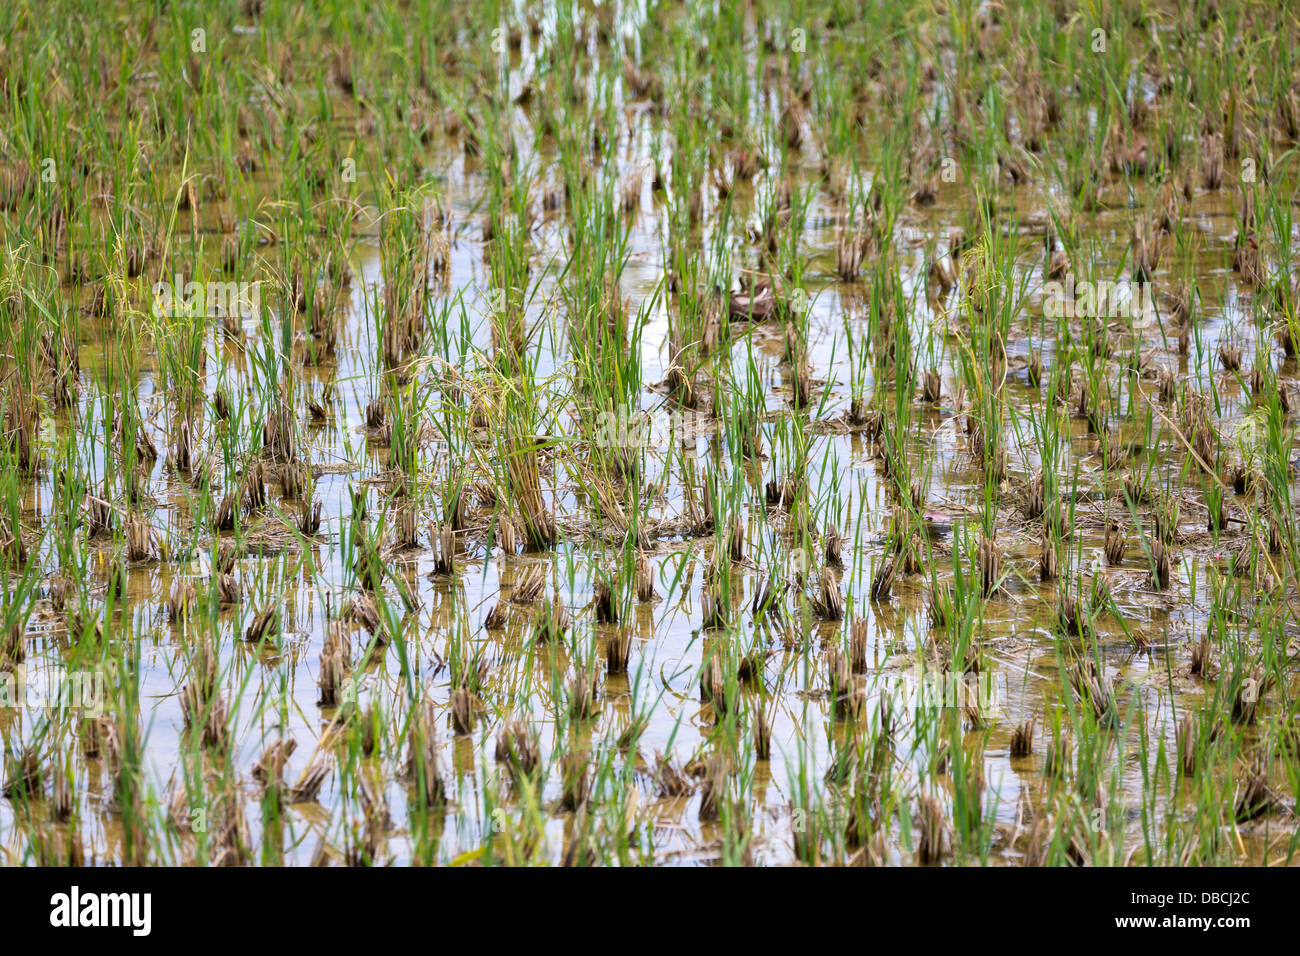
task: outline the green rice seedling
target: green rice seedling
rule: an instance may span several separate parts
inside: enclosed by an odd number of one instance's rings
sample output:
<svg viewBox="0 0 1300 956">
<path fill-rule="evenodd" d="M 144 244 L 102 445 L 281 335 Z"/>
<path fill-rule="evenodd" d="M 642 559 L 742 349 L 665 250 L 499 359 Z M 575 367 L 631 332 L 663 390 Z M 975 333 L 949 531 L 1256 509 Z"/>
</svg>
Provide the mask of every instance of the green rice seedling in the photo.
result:
<svg viewBox="0 0 1300 956">
<path fill-rule="evenodd" d="M 6 752 L 0 854 L 12 862 L 141 864 L 831 864 L 1274 865 L 1295 859 L 1286 811 L 1296 788 L 1288 595 L 1298 573 L 1292 521 L 1296 305 L 1293 257 L 1294 17 L 1268 8 L 1097 9 L 1066 23 L 1050 5 L 894 4 L 847 12 L 822 2 L 679 10 L 560 3 L 549 9 L 341 4 L 317 15 L 199 0 L 122 31 L 123 6 L 70 3 L 55 18 L 0 11 L 0 235 L 0 677 L 54 682 L 103 671 L 105 713 L 27 706 L 0 712 Z M 1000 714 L 985 697 L 909 707 L 899 687 L 927 681 L 1013 683 Z M 1140 312 L 1110 293 L 1135 279 Z"/>
</svg>

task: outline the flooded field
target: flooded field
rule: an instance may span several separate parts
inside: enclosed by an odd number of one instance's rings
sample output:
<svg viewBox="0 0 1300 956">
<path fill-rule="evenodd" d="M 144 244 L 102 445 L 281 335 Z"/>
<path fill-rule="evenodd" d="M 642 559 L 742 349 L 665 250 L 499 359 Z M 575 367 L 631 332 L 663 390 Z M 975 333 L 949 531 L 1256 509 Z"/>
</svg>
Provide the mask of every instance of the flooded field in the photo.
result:
<svg viewBox="0 0 1300 956">
<path fill-rule="evenodd" d="M 71 1 L 42 12 L 0 9 L 0 787 L 0 861 L 10 864 L 379 865 L 1279 865 L 1296 859 L 1300 758 L 1295 445 L 1300 383 L 1300 287 L 1292 273 L 1300 96 L 1296 15 L 1254 3 L 745 3 L 352 4 L 166 3 L 146 18 L 128 4 Z"/>
</svg>

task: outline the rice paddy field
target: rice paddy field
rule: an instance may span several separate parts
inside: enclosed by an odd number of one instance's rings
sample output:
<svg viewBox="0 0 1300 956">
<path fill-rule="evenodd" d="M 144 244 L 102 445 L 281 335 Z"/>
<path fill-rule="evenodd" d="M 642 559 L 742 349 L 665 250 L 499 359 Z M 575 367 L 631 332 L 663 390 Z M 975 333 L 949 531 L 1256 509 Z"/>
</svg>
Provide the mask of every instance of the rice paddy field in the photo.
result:
<svg viewBox="0 0 1300 956">
<path fill-rule="evenodd" d="M 1094 865 L 1287 865 L 1299 857 L 1300 717 L 1296 432 L 1300 406 L 1300 282 L 1295 274 L 1300 20 L 1290 4 L 943 0 L 475 3 L 61 0 L 0 5 L 0 856 L 5 865 Z"/>
</svg>

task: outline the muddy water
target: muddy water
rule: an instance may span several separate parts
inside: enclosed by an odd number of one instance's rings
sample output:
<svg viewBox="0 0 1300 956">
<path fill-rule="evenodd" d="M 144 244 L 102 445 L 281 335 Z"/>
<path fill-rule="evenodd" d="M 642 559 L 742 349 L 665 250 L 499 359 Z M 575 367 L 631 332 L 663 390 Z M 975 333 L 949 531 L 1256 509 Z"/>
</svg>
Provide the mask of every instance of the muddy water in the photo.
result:
<svg viewBox="0 0 1300 956">
<path fill-rule="evenodd" d="M 364 409 L 376 394 L 375 328 L 368 306 L 382 280 L 375 227 L 362 218 L 336 364 L 299 370 L 300 394 L 332 382 L 334 419 L 327 427 L 305 424 L 301 435 L 325 512 L 322 537 L 307 551 L 293 543 L 241 558 L 235 567 L 247 600 L 222 614 L 223 632 L 239 633 L 268 599 L 283 607 L 283 636 L 273 650 L 222 641 L 223 681 L 235 711 L 234 765 L 245 772 L 280 733 L 299 742 L 284 776 L 291 781 L 309 766 L 335 712 L 318 707 L 316 680 L 329 612 L 346 600 L 343 536 L 351 491 L 384 475 L 386 453 L 366 443 Z M 537 724 L 546 756 L 556 747 L 554 674 L 571 664 L 564 648 L 530 649 L 531 609 L 512 606 L 506 630 L 487 632 L 482 619 L 532 565 L 542 566 L 574 613 L 579 642 L 608 639 L 589 611 L 593 573 L 610 559 L 589 536 L 574 532 L 551 556 L 505 556 L 472 543 L 454 581 L 433 577 L 428 545 L 391 558 L 417 600 L 403 627 L 411 669 L 444 714 L 452 692 L 447 635 L 464 634 L 487 665 L 485 697 L 499 709 L 479 716 L 473 735 L 458 738 L 445 723 L 443 760 L 452 798 L 437 850 L 442 861 L 474 854 L 491 832 L 484 788 L 497 789 L 491 744 L 506 714 L 528 714 Z M 870 580 L 883 555 L 890 506 L 879 462 L 859 438 L 836 424 L 850 401 L 849 338 L 866 336 L 865 289 L 837 282 L 834 271 L 840 207 L 820 195 L 808 209 L 811 370 L 829 398 L 810 420 L 812 497 L 837 494 L 847 548 L 842 587 L 852 616 L 868 622 L 867 714 L 876 714 L 883 698 L 903 708 L 916 660 L 928 657 L 936 639 L 926 609 L 928 575 L 903 577 L 888 604 L 867 601 Z M 990 599 L 981 629 L 987 678 L 999 693 L 989 726 L 966 734 L 966 746 L 982 752 L 993 861 L 1017 862 L 1023 851 L 1015 839 L 1058 786 L 1043 771 L 1044 727 L 1064 685 L 1052 623 L 1058 587 L 1037 583 L 1037 534 L 1008 506 L 997 529 L 1012 573 L 1006 591 Z M 1136 540 L 1121 568 L 1104 568 L 1100 530 L 1083 530 L 1073 544 L 1104 578 L 1129 630 L 1144 633 L 1150 646 L 1138 651 L 1109 614 L 1098 621 L 1106 673 L 1132 723 L 1105 744 L 1105 780 L 1124 809 L 1129 847 L 1141 845 L 1143 789 L 1151 814 L 1162 819 L 1180 782 L 1146 785 L 1147 768 L 1137 756 L 1139 729 L 1173 753 L 1176 720 L 1204 699 L 1204 688 L 1185 677 L 1188 641 L 1206 627 L 1209 557 L 1187 550 L 1168 593 L 1150 591 Z M 640 742 L 641 765 L 663 751 L 687 763 L 708 748 L 715 732 L 712 706 L 700 702 L 698 673 L 710 635 L 701 632 L 700 598 L 712 537 L 653 541 L 650 558 L 659 598 L 633 611 L 630 676 L 599 677 L 602 713 L 583 734 L 592 741 L 614 739 L 638 713 L 648 721 Z M 816 649 L 846 626 L 802 621 L 806 649 L 765 644 L 772 757 L 755 765 L 750 782 L 755 862 L 786 863 L 793 859 L 801 757 L 818 789 L 846 729 L 835 721 Z M 124 607 L 109 628 L 110 640 L 138 640 L 139 725 L 147 731 L 146 779 L 161 800 L 177 784 L 187 628 L 168 622 L 164 604 L 175 576 L 203 581 L 209 569 L 201 557 L 132 568 Z M 479 235 L 484 178 L 455 142 L 436 143 L 429 168 L 451 222 L 451 271 L 442 296 L 465 304 L 477 348 L 490 349 L 486 263 Z M 1013 197 L 1023 247 L 1018 261 L 1031 291 L 1009 350 L 1009 482 L 1026 479 L 1039 465 L 1021 411 L 1048 400 L 1024 378 L 1030 322 L 1049 370 L 1055 355 L 1050 325 L 1041 325 L 1042 227 L 1047 212 L 1040 192 L 1022 188 Z M 984 484 L 949 398 L 958 379 L 951 348 L 939 360 L 945 401 L 916 413 L 914 460 L 930 459 L 926 506 L 974 529 Z M 1228 329 L 1250 319 L 1227 264 L 1236 222 L 1224 197 L 1202 194 L 1188 208 L 1203 244 L 1189 264 L 1168 256 L 1155 277 L 1156 288 L 1171 288 L 1187 266 L 1201 288 L 1199 327 L 1209 356 Z M 620 288 L 635 310 L 653 301 L 641 338 L 644 384 L 661 382 L 669 366 L 667 309 L 660 295 L 666 213 L 649 189 L 648 179 L 630 232 L 631 254 Z M 699 863 L 720 858 L 722 833 L 697 819 L 699 796 L 665 800 L 639 775 L 641 819 L 656 863 Z M 907 207 L 895 235 L 917 342 L 945 327 L 922 293 L 925 245 L 959 223 L 967 196 L 946 187 L 932 208 Z M 307 864 L 325 847 L 341 855 L 346 828 L 337 771 L 332 771 L 318 803 L 291 806 L 283 842 L 285 861 Z M 113 862 L 122 851 L 110 783 L 99 761 L 85 761 L 76 782 L 86 801 L 81 827 L 89 861 Z M 788 366 L 782 366 L 779 328 L 733 325 L 732 360 L 740 367 L 752 346 L 767 390 L 769 449 L 781 414 L 790 414 Z M 1115 275 L 1125 268 L 1132 209 L 1122 184 L 1114 182 L 1085 236 L 1094 275 Z M 358 701 L 398 728 L 406 719 L 400 657 L 391 646 L 366 663 Z M 1062 472 L 1077 478 L 1085 529 L 1099 529 L 1105 505 L 1094 438 L 1076 421 Z M 213 395 L 221 367 L 231 391 L 250 387 L 251 356 L 267 332 L 250 322 L 235 346 L 215 327 L 209 339 L 206 390 Z M 57 687 L 64 670 L 54 614 L 43 607 L 29 622 L 29 655 L 21 675 L 34 687 Z M 188 492 L 160 459 L 151 476 L 152 524 L 169 538 L 188 540 Z M 381 855 L 401 864 L 412 859 L 406 789 L 397 776 L 401 755 L 377 762 L 391 817 Z M 154 358 L 145 355 L 138 392 L 157 447 L 168 446 Z M 0 713 L 0 732 L 11 750 L 31 740 L 40 725 L 38 706 Z M 532 238 L 535 275 L 566 253 L 560 225 L 543 219 Z M 549 486 L 562 527 L 587 507 L 556 467 Z M 1198 374 L 1149 327 L 1142 330 L 1142 350 L 1181 376 Z M 53 500 L 52 475 L 36 480 L 24 505 L 29 528 L 43 523 Z M 1275 831 L 1245 840 L 1241 852 L 1254 862 L 1275 857 L 1287 829 L 1274 821 Z M 650 165 L 649 121 L 636 114 L 624 151 L 633 164 Z M 1010 731 L 1031 716 L 1040 722 L 1034 756 L 1010 758 Z M 556 809 L 546 822 L 547 855 L 560 860 L 574 817 Z M 95 368 L 110 330 L 83 321 L 82 368 Z M 748 510 L 748 540 L 754 548 L 774 533 L 758 493 Z M 682 509 L 681 476 L 673 472 L 651 517 L 676 517 Z M 13 856 L 20 845 L 13 804 L 0 801 L 0 844 Z M 1246 415 L 1238 386 L 1223 379 L 1225 433 Z M 540 377 L 565 373 L 563 337 L 538 367 Z M 192 838 L 180 837 L 156 851 L 175 862 L 193 859 Z M 661 394 L 644 387 L 641 408 L 655 417 L 667 412 Z M 757 568 L 743 573 L 746 605 L 768 572 Z M 905 715 L 895 749 L 905 756 L 917 740 Z M 732 219 L 752 213 L 753 194 L 740 190 Z M 542 802 L 557 807 L 561 781 L 552 773 Z M 911 860 L 894 831 L 889 860 Z M 554 321 L 545 308 L 533 305 L 529 324 Z M 766 639 L 740 615 L 745 641 Z M 1183 462 L 1171 456 L 1160 467 L 1175 478 Z M 255 846 L 261 843 L 259 815 L 249 811 Z M 426 453 L 431 463 L 447 453 L 434 440 Z M 939 557 L 940 581 L 951 578 L 951 560 Z M 669 448 L 661 436 L 650 457 L 663 459 Z M 1185 512 L 1183 522 L 1201 531 L 1203 518 Z M 95 396 L 87 375 L 81 413 Z M 555 289 L 553 278 L 542 278 L 542 298 Z"/>
</svg>

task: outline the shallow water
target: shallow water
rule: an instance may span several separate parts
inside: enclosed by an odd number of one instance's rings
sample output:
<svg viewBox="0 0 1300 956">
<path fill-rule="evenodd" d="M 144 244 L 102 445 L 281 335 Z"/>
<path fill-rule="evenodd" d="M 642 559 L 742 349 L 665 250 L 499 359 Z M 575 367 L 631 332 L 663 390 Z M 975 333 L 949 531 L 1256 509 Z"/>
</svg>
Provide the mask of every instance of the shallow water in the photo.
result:
<svg viewBox="0 0 1300 956">
<path fill-rule="evenodd" d="M 723 855 L 724 826 L 697 820 L 701 796 L 663 798 L 645 769 L 659 752 L 688 763 L 717 746 L 714 705 L 700 702 L 700 668 L 717 634 L 702 630 L 701 596 L 714 538 L 670 535 L 646 542 L 658 599 L 633 606 L 626 624 L 634 636 L 628 675 L 606 675 L 600 661 L 614 627 L 594 623 L 593 578 L 616 559 L 618 549 L 591 532 L 590 504 L 561 467 L 573 436 L 554 431 L 543 477 L 564 537 L 553 553 L 504 555 L 477 532 L 466 534 L 455 580 L 435 576 L 427 526 L 445 466 L 477 473 L 474 462 L 453 462 L 435 433 L 422 447 L 422 477 L 431 483 L 419 520 L 420 546 L 387 559 L 414 599 L 396 640 L 359 665 L 358 713 L 376 712 L 393 733 L 410 715 L 402 663 L 439 710 L 449 802 L 433 859 L 471 862 L 497 825 L 488 797 L 502 792 L 492 747 L 507 717 L 525 714 L 538 727 L 544 763 L 575 744 L 559 734 L 557 716 L 575 660 L 595 649 L 600 716 L 573 732 L 590 745 L 608 747 L 638 714 L 647 721 L 634 753 L 612 757 L 613 772 L 639 791 L 637 861 L 713 863 Z M 319 707 L 316 679 L 330 618 L 350 596 L 345 540 L 352 488 L 367 486 L 370 509 L 383 516 L 387 452 L 368 440 L 364 409 L 379 394 L 373 302 L 382 300 L 383 275 L 373 206 L 359 219 L 335 362 L 295 367 L 301 444 L 323 506 L 321 535 L 304 550 L 275 515 L 297 507 L 271 482 L 271 508 L 248 528 L 248 552 L 234 566 L 246 599 L 220 615 L 222 685 L 232 709 L 232 765 L 244 774 L 281 734 L 299 743 L 283 775 L 292 782 L 328 747 L 335 710 Z M 878 719 L 882 700 L 894 708 L 898 789 L 917 794 L 931 754 L 907 701 L 923 679 L 914 669 L 940 642 L 927 613 L 928 574 L 901 576 L 888 603 L 868 600 L 870 581 L 885 554 L 891 504 L 879 457 L 842 421 L 852 398 L 850 345 L 867 341 L 866 287 L 835 278 L 842 205 L 821 192 L 808 207 L 802 250 L 808 258 L 809 360 L 820 393 L 808 415 L 810 499 L 833 503 L 845 541 L 842 587 L 849 617 L 867 622 L 866 727 Z M 1149 780 L 1158 746 L 1173 754 L 1178 718 L 1208 700 L 1204 684 L 1186 676 L 1191 640 L 1206 628 L 1214 547 L 1199 539 L 1182 549 L 1171 589 L 1155 592 L 1134 530 L 1122 567 L 1103 565 L 1102 517 L 1115 504 L 1086 425 L 1075 419 L 1061 474 L 1076 475 L 1079 524 L 1070 546 L 1079 568 L 1105 580 L 1125 626 L 1150 644 L 1139 650 L 1109 613 L 1098 619 L 1098 647 L 1127 723 L 1098 744 L 1123 833 L 1113 837 L 1140 860 L 1144 808 L 1157 823 L 1190 815 L 1190 781 Z M 863 732 L 835 718 L 819 648 L 847 632 L 848 624 L 817 621 L 806 601 L 791 626 L 801 645 L 791 648 L 750 618 L 749 603 L 768 575 L 787 516 L 764 506 L 761 483 L 790 468 L 778 435 L 794 412 L 778 323 L 731 323 L 730 362 L 741 371 L 751 348 L 766 394 L 768 459 L 755 475 L 701 435 L 694 454 L 724 475 L 743 474 L 747 555 L 734 629 L 742 646 L 761 646 L 773 753 L 736 776 L 750 810 L 751 861 L 779 865 L 797 860 L 801 774 L 834 805 L 836 791 L 823 781 L 839 745 Z M 985 728 L 964 730 L 963 744 L 983 767 L 990 861 L 1020 862 L 1026 827 L 1053 803 L 1062 784 L 1043 772 L 1050 717 L 1062 708 L 1061 639 L 1052 628 L 1061 585 L 1038 583 L 1036 527 L 1009 502 L 999 510 L 997 532 L 1010 576 L 979 622 L 985 679 L 997 694 Z M 190 527 L 192 490 L 167 465 L 164 451 L 149 477 L 152 527 L 188 558 L 132 566 L 123 605 L 106 628 L 108 641 L 139 642 L 129 654 L 139 677 L 139 713 L 123 715 L 145 733 L 143 780 L 164 807 L 174 792 L 186 736 L 181 700 L 193 638 L 185 623 L 168 622 L 165 604 L 175 578 L 206 582 L 214 543 Z M 917 405 L 909 461 L 927 463 L 925 508 L 947 515 L 954 527 L 933 559 L 941 584 L 952 579 L 952 535 L 976 534 L 985 484 L 951 397 L 958 379 L 956 340 L 925 296 L 925 247 L 963 223 L 968 194 L 945 185 L 931 207 L 906 206 L 894 234 L 915 345 L 933 340 L 944 398 L 937 407 Z M 1040 189 L 1022 187 L 1001 195 L 998 221 L 1016 223 L 1018 269 L 1030 291 L 1007 348 L 1008 492 L 1040 467 L 1027 424 L 1029 407 L 1044 404 L 1057 344 L 1042 316 L 1043 226 L 1048 214 Z M 1202 293 L 1197 322 L 1205 361 L 1180 359 L 1155 322 L 1140 330 L 1142 353 L 1204 390 L 1220 336 L 1252 324 L 1245 291 L 1227 266 L 1237 223 L 1229 194 L 1200 191 L 1183 209 L 1202 246 L 1188 263 L 1167 254 L 1153 280 L 1163 291 L 1189 270 Z M 449 218 L 450 267 L 433 315 L 468 316 L 475 350 L 491 351 L 490 281 L 480 233 L 486 179 L 455 137 L 434 137 L 426 174 Z M 673 405 L 651 386 L 670 369 L 669 298 L 661 292 L 667 210 L 646 179 L 628 234 L 630 250 L 619 288 L 636 316 L 643 308 L 641 409 L 662 423 Z M 332 768 L 317 803 L 295 803 L 285 812 L 282 860 L 302 865 L 326 852 L 342 860 L 357 829 L 356 776 Z M 539 358 L 537 378 L 565 380 L 572 364 L 552 297 L 566 242 L 559 214 L 537 217 L 530 252 L 539 299 L 527 310 L 528 326 L 553 325 Z M 254 391 L 258 349 L 278 347 L 280 317 L 271 306 L 266 324 L 247 320 L 236 343 L 210 321 L 204 393 Z M 539 646 L 530 639 L 533 608 L 512 604 L 504 631 L 483 628 L 488 613 L 531 566 L 542 567 L 575 617 L 565 646 Z M 124 852 L 111 781 L 98 759 L 73 762 L 87 863 L 116 863 Z M 1151 197 L 1111 176 L 1101 211 L 1087 219 L 1086 242 L 1093 276 L 1125 274 L 1133 212 Z M 382 749 L 362 763 L 388 804 L 378 858 L 408 864 L 414 855 L 408 790 L 398 774 L 406 753 Z M 56 688 L 66 671 L 58 615 L 43 601 L 28 622 L 28 658 L 16 673 L 32 687 Z M 450 730 L 452 635 L 486 663 L 482 711 L 468 736 Z M 92 370 L 112 351 L 112 324 L 82 319 L 80 416 L 95 415 Z M 159 451 L 170 444 L 159 360 L 144 351 L 137 394 Z M 562 860 L 576 815 L 560 810 L 561 774 L 551 772 L 544 787 L 544 860 Z M 1285 856 L 1293 825 L 1271 817 L 1240 837 L 1240 860 L 1259 863 Z M 42 740 L 40 694 L 26 706 L 0 711 L 0 736 L 9 754 Z M 651 168 L 653 119 L 642 104 L 628 103 L 622 169 Z M 55 472 L 34 480 L 23 500 L 23 524 L 33 538 L 55 505 Z M 278 640 L 260 649 L 234 639 L 268 601 L 284 609 Z M 17 816 L 43 812 L 0 801 L 0 843 L 10 861 L 22 861 L 27 841 Z M 683 510 L 682 475 L 674 464 L 645 517 L 675 519 Z M 1225 434 L 1246 418 L 1250 396 L 1216 370 Z M 555 156 L 535 153 L 528 114 L 515 110 L 519 165 L 547 171 Z M 151 848 L 162 860 L 195 860 L 194 835 L 174 834 Z M 314 426 L 305 412 L 306 396 L 333 383 L 332 422 Z M 1010 733 L 1030 717 L 1039 721 L 1034 755 L 1011 758 Z M 242 781 L 253 847 L 267 846 L 253 783 Z M 739 233 L 766 181 L 734 195 L 730 227 Z M 647 453 L 647 475 L 663 474 L 672 436 L 657 431 Z M 1285 721 L 1294 684 L 1266 703 L 1261 729 Z M 896 822 L 885 824 L 888 863 L 913 859 Z M 534 65 L 530 39 L 512 62 L 511 89 L 521 89 Z M 1044 385 L 1031 387 L 1024 370 L 1031 345 L 1044 356 Z M 1171 452 L 1159 457 L 1161 478 L 1179 482 L 1184 458 Z M 1204 538 L 1204 514 L 1185 507 L 1182 520 L 1188 538 Z M 33 558 L 51 573 L 58 562 L 48 542 Z M 54 433 L 78 427 L 68 412 L 52 415 Z M 704 238 L 719 224 L 717 206 L 706 202 Z M 817 181 L 816 162 L 806 154 L 800 184 Z M 351 103 L 339 97 L 338 125 L 351 127 Z M 869 181 L 873 153 L 865 144 L 857 160 Z M 452 352 L 445 361 L 471 369 L 477 357 Z M 1280 381 L 1297 384 L 1295 363 L 1280 365 Z M 265 282 L 255 259 L 239 277 Z M 199 444 L 219 454 L 211 425 Z M 274 196 L 273 176 L 261 175 L 266 196 Z M 215 261 L 215 217 L 206 254 Z M 1114 368 L 1128 345 L 1117 335 Z M 102 446 L 90 474 L 103 475 Z"/>
</svg>

